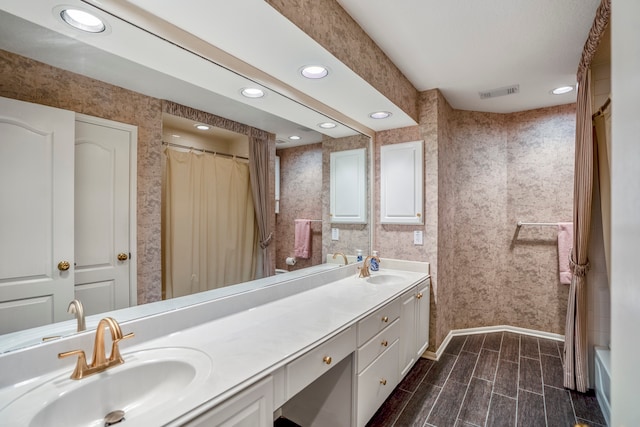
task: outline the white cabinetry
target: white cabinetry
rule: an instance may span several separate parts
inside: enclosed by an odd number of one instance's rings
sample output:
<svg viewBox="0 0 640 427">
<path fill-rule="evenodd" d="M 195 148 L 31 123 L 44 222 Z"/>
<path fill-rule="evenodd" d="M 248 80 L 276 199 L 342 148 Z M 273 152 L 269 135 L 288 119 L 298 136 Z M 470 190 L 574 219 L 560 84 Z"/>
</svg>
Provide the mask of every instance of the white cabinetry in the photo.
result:
<svg viewBox="0 0 640 427">
<path fill-rule="evenodd" d="M 273 388 L 271 376 L 243 391 L 209 411 L 186 423 L 185 426 L 190 427 L 266 427 L 272 426 L 273 420 Z"/>
<path fill-rule="evenodd" d="M 353 223 L 362 224 L 367 222 L 366 183 L 366 149 L 349 150 L 330 153 L 330 214 L 332 223 Z"/>
<path fill-rule="evenodd" d="M 429 332 L 429 294 L 430 278 L 408 291 L 400 297 L 401 305 L 400 321 L 401 329 L 400 356 L 400 376 L 404 377 L 416 361 L 424 352 L 428 346 Z"/>
<path fill-rule="evenodd" d="M 357 427 L 364 426 L 371 417 L 388 396 L 399 381 L 398 363 L 399 359 L 400 323 L 400 300 L 396 299 L 362 320 L 358 324 L 357 379 L 357 407 L 356 423 Z"/>
<path fill-rule="evenodd" d="M 382 146 L 380 156 L 380 194 L 381 200 L 380 204 L 381 224 L 423 224 L 423 141 L 409 142 Z"/>
</svg>

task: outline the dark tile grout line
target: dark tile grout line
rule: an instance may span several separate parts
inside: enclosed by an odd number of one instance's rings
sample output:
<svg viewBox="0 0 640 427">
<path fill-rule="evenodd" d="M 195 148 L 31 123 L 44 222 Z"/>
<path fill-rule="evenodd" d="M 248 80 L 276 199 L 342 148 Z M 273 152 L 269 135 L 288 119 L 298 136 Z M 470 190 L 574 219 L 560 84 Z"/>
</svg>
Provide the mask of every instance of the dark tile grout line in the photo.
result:
<svg viewBox="0 0 640 427">
<path fill-rule="evenodd" d="M 548 427 L 548 418 L 547 405 L 547 401 L 545 393 L 545 389 L 544 372 L 542 366 L 542 356 L 539 339 L 537 339 L 539 356 L 540 360 L 540 371 L 541 375 L 542 391 L 543 405 L 545 420 L 545 426 Z"/>
</svg>

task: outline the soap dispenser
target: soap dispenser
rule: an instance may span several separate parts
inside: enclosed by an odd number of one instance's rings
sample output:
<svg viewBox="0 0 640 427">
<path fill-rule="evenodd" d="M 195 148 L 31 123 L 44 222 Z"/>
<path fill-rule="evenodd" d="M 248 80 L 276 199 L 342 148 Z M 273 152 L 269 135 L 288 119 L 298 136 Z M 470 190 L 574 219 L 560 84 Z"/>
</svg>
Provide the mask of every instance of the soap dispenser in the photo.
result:
<svg viewBox="0 0 640 427">
<path fill-rule="evenodd" d="M 378 251 L 373 251 L 372 254 L 373 257 L 371 258 L 370 263 L 370 270 L 373 271 L 379 271 L 379 263 L 377 258 L 378 256 Z"/>
<path fill-rule="evenodd" d="M 361 249 L 357 249 L 356 252 L 357 256 L 356 261 L 358 262 L 363 261 L 363 254 Z"/>
</svg>

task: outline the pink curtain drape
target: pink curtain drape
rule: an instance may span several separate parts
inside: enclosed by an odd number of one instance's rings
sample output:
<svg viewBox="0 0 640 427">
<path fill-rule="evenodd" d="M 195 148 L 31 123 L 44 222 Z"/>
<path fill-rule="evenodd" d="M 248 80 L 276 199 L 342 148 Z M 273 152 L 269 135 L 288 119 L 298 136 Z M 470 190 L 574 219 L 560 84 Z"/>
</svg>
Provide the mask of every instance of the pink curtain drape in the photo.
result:
<svg viewBox="0 0 640 427">
<path fill-rule="evenodd" d="M 609 21 L 610 11 L 610 0 L 602 0 L 596 12 L 596 16 L 588 38 L 585 44 L 577 75 L 578 85 L 577 105 L 574 192 L 574 243 L 570 262 L 573 274 L 570 288 L 565 332 L 564 361 L 564 387 L 585 393 L 589 388 L 587 334 L 587 286 L 586 275 L 590 265 L 587 257 L 591 216 L 593 184 L 594 152 L 591 95 L 590 91 L 591 79 L 589 67 L 603 33 Z"/>
</svg>

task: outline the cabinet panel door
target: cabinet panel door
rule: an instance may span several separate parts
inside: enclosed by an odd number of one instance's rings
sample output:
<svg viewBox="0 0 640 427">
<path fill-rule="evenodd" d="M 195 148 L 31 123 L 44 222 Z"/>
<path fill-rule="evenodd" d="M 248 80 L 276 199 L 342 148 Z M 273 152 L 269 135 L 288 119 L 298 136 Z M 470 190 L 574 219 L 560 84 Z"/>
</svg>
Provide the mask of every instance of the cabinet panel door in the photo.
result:
<svg viewBox="0 0 640 427">
<path fill-rule="evenodd" d="M 417 300 L 417 323 L 416 327 L 417 351 L 416 356 L 419 357 L 425 352 L 428 346 L 429 339 L 430 305 L 430 279 L 427 279 L 426 281 L 418 285 L 418 296 L 421 296 Z"/>
<path fill-rule="evenodd" d="M 366 149 L 349 150 L 330 153 L 330 214 L 332 223 L 355 223 L 362 224 L 367 222 L 366 183 Z"/>
<path fill-rule="evenodd" d="M 423 224 L 423 140 L 398 144 L 386 145 L 381 147 L 380 159 L 380 189 L 381 199 L 380 208 L 382 224 Z"/>
<path fill-rule="evenodd" d="M 270 377 L 231 398 L 227 401 L 185 424 L 188 427 L 267 427 L 272 426 L 273 410 L 273 389 L 271 377 Z"/>
<path fill-rule="evenodd" d="M 416 306 L 416 290 L 415 287 L 400 297 L 401 301 L 401 307 L 400 320 L 401 324 L 400 347 L 400 378 L 404 377 L 408 371 L 413 365 L 416 360 Z"/>
</svg>

